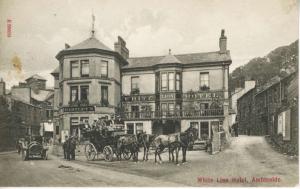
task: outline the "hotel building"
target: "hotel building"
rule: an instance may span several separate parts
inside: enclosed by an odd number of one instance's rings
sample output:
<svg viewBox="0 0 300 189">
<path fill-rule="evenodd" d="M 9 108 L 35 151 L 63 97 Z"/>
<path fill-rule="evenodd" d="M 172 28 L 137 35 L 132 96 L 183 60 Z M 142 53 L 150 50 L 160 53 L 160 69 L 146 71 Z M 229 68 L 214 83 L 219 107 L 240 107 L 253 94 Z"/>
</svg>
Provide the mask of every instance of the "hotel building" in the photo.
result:
<svg viewBox="0 0 300 189">
<path fill-rule="evenodd" d="M 135 57 L 129 57 L 129 51 L 126 47 L 126 42 L 119 36 L 113 51 L 95 38 L 93 30 L 91 38 L 71 47 L 66 44 L 66 48 L 58 53 L 56 57 L 59 62 L 59 67 L 51 73 L 55 79 L 55 98 L 57 114 L 57 124 L 61 135 L 73 134 L 81 121 L 88 120 L 90 124 L 100 117 L 118 114 L 125 123 L 125 129 L 127 133 L 137 133 L 142 131 L 155 134 L 167 134 L 186 130 L 190 125 L 199 128 L 199 137 L 212 137 L 212 127 L 216 127 L 220 130 L 228 131 L 228 111 L 229 107 L 228 88 L 229 66 L 231 62 L 230 52 L 227 48 L 227 40 L 223 29 L 219 41 L 220 50 L 213 52 L 182 54 L 172 54 L 170 49 L 168 54 L 163 56 Z"/>
</svg>

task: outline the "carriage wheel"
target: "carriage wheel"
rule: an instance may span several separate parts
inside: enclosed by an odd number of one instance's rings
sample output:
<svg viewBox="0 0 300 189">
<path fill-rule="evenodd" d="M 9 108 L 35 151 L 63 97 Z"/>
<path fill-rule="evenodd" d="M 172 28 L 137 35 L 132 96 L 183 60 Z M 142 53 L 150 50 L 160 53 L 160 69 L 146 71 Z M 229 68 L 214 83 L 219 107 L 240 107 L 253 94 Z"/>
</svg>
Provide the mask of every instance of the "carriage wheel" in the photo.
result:
<svg viewBox="0 0 300 189">
<path fill-rule="evenodd" d="M 22 153 L 22 160 L 25 161 L 28 159 L 28 155 L 27 150 L 24 150 L 23 148 Z"/>
<path fill-rule="evenodd" d="M 92 143 L 89 143 L 85 145 L 85 155 L 88 161 L 90 161 L 94 160 L 96 155 L 97 155 L 97 151 L 95 147 Z"/>
<path fill-rule="evenodd" d="M 105 161 L 112 161 L 113 157 L 113 151 L 111 147 L 109 146 L 105 146 L 103 150 L 103 153 Z"/>
<path fill-rule="evenodd" d="M 123 152 L 123 157 L 125 160 L 129 160 L 130 159 L 132 155 L 130 151 L 131 150 L 129 150 L 125 148 Z"/>
</svg>

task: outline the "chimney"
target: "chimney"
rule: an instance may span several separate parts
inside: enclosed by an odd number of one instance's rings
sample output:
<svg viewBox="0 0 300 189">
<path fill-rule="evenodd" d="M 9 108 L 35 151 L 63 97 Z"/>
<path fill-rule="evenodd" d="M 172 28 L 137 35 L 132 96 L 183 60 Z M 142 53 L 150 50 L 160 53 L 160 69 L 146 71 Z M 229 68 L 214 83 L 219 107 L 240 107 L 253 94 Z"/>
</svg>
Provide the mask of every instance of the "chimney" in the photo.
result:
<svg viewBox="0 0 300 189">
<path fill-rule="evenodd" d="M 126 43 L 122 37 L 118 36 L 118 42 L 115 43 L 114 46 L 115 51 L 119 53 L 124 59 L 128 59 L 129 57 L 129 51 L 126 46 Z"/>
<path fill-rule="evenodd" d="M 71 48 L 70 47 L 70 45 L 66 43 L 65 44 L 65 49 Z"/>
<path fill-rule="evenodd" d="M 225 31 L 223 28 L 221 31 L 221 35 L 219 39 L 219 43 L 220 53 L 226 53 L 227 47 L 227 37 L 225 35 Z"/>
<path fill-rule="evenodd" d="M 1 78 L 0 85 L 0 96 L 5 96 L 6 92 L 6 88 L 5 83 L 3 80 L 3 78 Z"/>
</svg>

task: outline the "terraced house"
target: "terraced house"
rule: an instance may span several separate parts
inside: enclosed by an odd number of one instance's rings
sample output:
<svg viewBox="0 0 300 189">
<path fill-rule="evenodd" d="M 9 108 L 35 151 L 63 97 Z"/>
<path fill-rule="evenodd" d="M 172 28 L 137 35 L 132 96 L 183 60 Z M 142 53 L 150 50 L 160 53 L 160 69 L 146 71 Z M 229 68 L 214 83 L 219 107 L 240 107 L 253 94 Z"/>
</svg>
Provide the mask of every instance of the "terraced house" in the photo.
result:
<svg viewBox="0 0 300 189">
<path fill-rule="evenodd" d="M 93 30 L 90 38 L 77 45 L 70 47 L 69 45 L 56 56 L 59 61 L 59 67 L 52 74 L 56 76 L 56 89 L 58 115 L 60 131 L 72 133 L 72 129 L 76 128 L 81 121 L 87 120 L 91 123 L 95 119 L 106 115 L 110 117 L 117 113 L 121 116 L 125 123 L 126 133 L 135 133 L 142 132 L 158 134 L 167 134 L 185 130 L 190 126 L 198 127 L 200 136 L 211 137 L 212 127 L 216 127 L 220 130 L 228 130 L 228 88 L 229 66 L 231 62 L 230 52 L 227 48 L 227 39 L 223 29 L 219 41 L 219 50 L 213 52 L 182 54 L 174 55 L 170 49 L 168 54 L 161 56 L 137 57 L 129 57 L 129 51 L 126 47 L 126 42 L 119 36 L 113 51 L 95 38 Z"/>
</svg>

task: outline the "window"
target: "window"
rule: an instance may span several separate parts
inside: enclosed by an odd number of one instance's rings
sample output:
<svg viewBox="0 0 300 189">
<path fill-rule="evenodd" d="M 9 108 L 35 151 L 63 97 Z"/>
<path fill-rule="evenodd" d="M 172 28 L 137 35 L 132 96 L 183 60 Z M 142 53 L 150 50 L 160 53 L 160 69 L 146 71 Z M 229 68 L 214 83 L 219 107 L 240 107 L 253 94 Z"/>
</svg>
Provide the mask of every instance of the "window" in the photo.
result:
<svg viewBox="0 0 300 189">
<path fill-rule="evenodd" d="M 71 92 L 70 101 L 73 102 L 80 100 L 78 98 L 78 86 L 71 86 Z"/>
<path fill-rule="evenodd" d="M 143 123 L 136 123 L 136 134 L 141 133 L 143 133 Z"/>
<path fill-rule="evenodd" d="M 205 90 L 209 89 L 209 73 L 200 73 L 200 90 Z"/>
<path fill-rule="evenodd" d="M 160 76 L 162 76 L 161 86 L 162 86 L 161 90 L 164 91 L 168 90 L 167 89 L 167 75 L 168 74 L 164 73 Z"/>
<path fill-rule="evenodd" d="M 78 77 L 79 77 L 79 66 L 78 61 L 71 61 L 71 78 Z"/>
<path fill-rule="evenodd" d="M 139 92 L 139 77 L 137 76 L 133 76 L 135 77 L 131 77 L 131 92 L 134 94 L 138 94 Z"/>
<path fill-rule="evenodd" d="M 80 124 L 85 124 L 86 121 L 89 122 L 89 117 L 80 117 Z"/>
<path fill-rule="evenodd" d="M 108 76 L 108 61 L 106 61 L 102 60 L 101 62 L 100 73 L 100 77 L 103 78 L 107 78 Z"/>
<path fill-rule="evenodd" d="M 89 61 L 87 60 L 81 60 L 81 76 L 84 77 L 88 77 L 89 75 Z"/>
<path fill-rule="evenodd" d="M 209 135 L 209 123 L 207 122 L 201 122 L 200 125 L 200 138 L 204 140 L 208 139 Z"/>
<path fill-rule="evenodd" d="M 167 110 L 167 104 L 165 103 L 163 103 L 161 104 L 162 116 L 166 116 Z"/>
<path fill-rule="evenodd" d="M 200 109 L 208 109 L 209 104 L 207 103 L 200 103 Z"/>
<path fill-rule="evenodd" d="M 176 73 L 176 91 L 180 90 L 180 73 Z"/>
<path fill-rule="evenodd" d="M 81 100 L 88 100 L 89 88 L 89 86 L 81 86 L 80 89 L 80 96 Z"/>
<path fill-rule="evenodd" d="M 78 117 L 71 117 L 70 120 L 70 133 L 73 137 L 74 136 L 78 135 L 79 131 L 78 133 L 78 126 L 79 122 L 77 121 L 79 121 Z"/>
<path fill-rule="evenodd" d="M 168 82 L 169 90 L 174 90 L 174 73 L 169 73 L 168 76 Z"/>
<path fill-rule="evenodd" d="M 59 136 L 59 126 L 56 126 L 55 132 L 57 136 L 58 134 Z"/>
<path fill-rule="evenodd" d="M 134 124 L 132 123 L 128 123 L 126 124 L 127 128 L 127 134 L 134 134 Z"/>
<path fill-rule="evenodd" d="M 108 86 L 101 86 L 101 105 L 105 107 L 108 107 L 109 104 L 108 99 Z"/>
<path fill-rule="evenodd" d="M 169 115 L 172 115 L 170 116 L 174 115 L 174 104 L 170 103 L 169 105 L 168 103 L 168 109 Z"/>
</svg>

